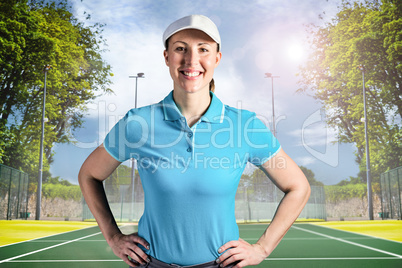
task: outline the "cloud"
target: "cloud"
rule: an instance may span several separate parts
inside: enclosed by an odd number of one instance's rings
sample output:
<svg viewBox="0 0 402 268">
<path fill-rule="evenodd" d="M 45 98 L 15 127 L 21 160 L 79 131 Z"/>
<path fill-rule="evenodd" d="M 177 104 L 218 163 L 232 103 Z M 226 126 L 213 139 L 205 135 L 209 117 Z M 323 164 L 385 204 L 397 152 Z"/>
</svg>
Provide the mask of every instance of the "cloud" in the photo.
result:
<svg viewBox="0 0 402 268">
<path fill-rule="evenodd" d="M 288 132 L 288 136 L 301 138 L 302 136 L 305 140 L 299 140 L 296 144 L 296 146 L 306 146 L 314 147 L 327 146 L 332 144 L 338 140 L 337 137 L 338 130 L 331 128 L 326 124 L 325 120 L 322 116 L 322 110 L 320 109 L 314 112 L 307 117 L 302 121 L 303 123 L 301 128 L 298 128 Z"/>
<path fill-rule="evenodd" d="M 260 114 L 267 114 L 267 104 L 270 100 L 270 82 L 264 78 L 264 72 L 276 72 L 282 78 L 275 82 L 277 89 L 276 110 L 277 114 L 284 114 L 289 106 L 281 95 L 289 94 L 289 83 L 294 85 L 297 63 L 288 63 L 285 54 L 284 44 L 296 39 L 301 39 L 304 34 L 303 23 L 310 22 L 316 14 L 328 4 L 318 4 L 312 0 L 301 3 L 295 0 L 277 1 L 254 1 L 250 2 L 238 1 L 218 1 L 210 0 L 201 2 L 175 1 L 162 1 L 147 3 L 142 1 L 124 0 L 111 2 L 104 0 L 88 0 L 84 1 L 74 0 L 72 9 L 78 18 L 88 24 L 98 22 L 106 24 L 103 35 L 107 40 L 109 51 L 104 54 L 104 59 L 112 66 L 114 75 L 112 88 L 116 94 L 101 97 L 96 100 L 117 104 L 113 115 L 121 115 L 134 106 L 135 80 L 127 78 L 139 72 L 145 72 L 145 79 L 138 80 L 138 107 L 160 101 L 172 88 L 172 83 L 162 56 L 163 47 L 161 39 L 163 31 L 173 20 L 185 15 L 197 13 L 206 14 L 214 20 L 220 29 L 223 41 L 223 58 L 221 66 L 216 70 L 217 93 L 230 105 L 236 105 L 240 99 L 244 108 L 253 110 Z M 89 117 L 98 117 L 98 111 L 91 109 Z M 91 20 L 85 21 L 86 14 L 91 14 Z M 239 17 L 239 12 L 245 16 Z"/>
<path fill-rule="evenodd" d="M 336 137 L 336 132 L 332 130 L 326 125 L 324 116 L 325 116 L 320 108 L 304 120 L 302 127 L 300 130 L 301 134 L 301 143 L 297 146 L 302 146 L 310 155 L 330 166 L 334 167 L 338 166 L 339 160 L 339 144 Z M 292 131 L 291 135 L 300 135 L 296 131 Z"/>
<path fill-rule="evenodd" d="M 303 166 L 307 166 L 313 164 L 317 162 L 317 159 L 309 156 L 305 156 L 303 157 L 297 157 L 293 160 L 300 166 L 300 165 Z"/>
<path fill-rule="evenodd" d="M 295 74 L 300 63 L 291 59 L 287 56 L 289 44 L 301 43 L 305 40 L 306 34 L 303 24 L 313 23 L 318 24 L 326 22 L 318 19 L 318 14 L 325 10 L 329 19 L 336 10 L 337 0 L 327 1 L 305 0 L 264 0 L 242 1 L 225 0 L 187 1 L 150 1 L 128 0 L 115 1 L 97 0 L 73 0 L 73 13 L 86 24 L 105 23 L 103 37 L 107 39 L 108 51 L 103 54 L 103 58 L 112 66 L 114 75 L 112 88 L 115 94 L 98 97 L 89 108 L 87 129 L 77 136 L 78 141 L 95 141 L 99 143 L 115 122 L 134 106 L 135 79 L 128 78 L 140 72 L 145 73 L 145 78 L 138 79 L 138 107 L 161 101 L 172 90 L 173 84 L 163 58 L 162 32 L 174 20 L 189 14 L 203 14 L 208 16 L 218 25 L 222 39 L 223 56 L 220 66 L 215 70 L 216 94 L 224 103 L 234 107 L 250 110 L 265 118 L 265 123 L 272 122 L 271 80 L 264 78 L 267 71 L 281 77 L 274 80 L 276 123 L 280 122 L 277 131 L 281 142 L 286 148 L 289 143 L 290 152 L 298 163 L 304 165 L 313 165 L 324 162 L 334 166 L 337 155 L 332 149 L 332 142 L 336 140 L 336 131 L 327 128 L 322 117 L 318 118 L 314 109 L 319 109 L 306 96 L 294 95 L 297 87 Z M 86 15 L 91 13 L 91 20 L 85 20 Z M 60 151 L 60 158 L 67 157 Z"/>
</svg>

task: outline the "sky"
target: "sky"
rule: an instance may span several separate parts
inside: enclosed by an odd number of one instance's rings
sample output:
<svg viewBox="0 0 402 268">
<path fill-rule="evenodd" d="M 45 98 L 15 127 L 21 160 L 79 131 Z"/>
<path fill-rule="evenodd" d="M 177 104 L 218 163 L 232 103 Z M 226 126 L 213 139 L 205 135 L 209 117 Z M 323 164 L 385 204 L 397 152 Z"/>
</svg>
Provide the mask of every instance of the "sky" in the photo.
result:
<svg viewBox="0 0 402 268">
<path fill-rule="evenodd" d="M 90 104 L 83 127 L 70 135 L 75 142 L 71 144 L 59 144 L 55 146 L 55 157 L 50 169 L 53 176 L 59 176 L 77 185 L 79 168 L 88 156 L 103 140 L 108 131 L 130 109 L 134 107 L 135 95 L 135 80 L 129 77 L 141 72 L 145 74 L 145 78 L 138 78 L 137 95 L 138 107 L 160 102 L 174 87 L 163 58 L 162 34 L 169 24 L 179 18 L 192 14 L 201 14 L 210 17 L 219 28 L 222 41 L 222 60 L 215 72 L 216 95 L 227 105 L 253 111 L 272 129 L 272 80 L 264 77 L 267 72 L 279 77 L 273 80 L 275 116 L 277 137 L 283 148 L 297 163 L 311 169 L 315 174 L 316 179 L 327 185 L 335 184 L 352 176 L 357 176 L 358 170 L 354 155 L 355 147 L 351 144 L 338 144 L 336 137 L 336 130 L 328 128 L 325 123 L 325 113 L 320 104 L 313 97 L 296 92 L 300 78 L 296 76 L 301 65 L 306 62 L 309 53 L 308 36 L 305 26 L 309 24 L 321 25 L 332 18 L 337 12 L 338 0 L 254 0 L 242 1 L 236 0 L 174 1 L 122 0 L 118 1 L 94 0 L 72 0 L 72 10 L 75 16 L 87 25 L 98 23 L 106 24 L 102 35 L 107 41 L 107 51 L 102 54 L 105 61 L 111 65 L 113 74 L 111 87 L 115 94 L 100 96 Z M 85 20 L 86 14 L 91 14 L 91 20 Z M 319 15 L 324 16 L 323 20 L 319 20 Z"/>
</svg>

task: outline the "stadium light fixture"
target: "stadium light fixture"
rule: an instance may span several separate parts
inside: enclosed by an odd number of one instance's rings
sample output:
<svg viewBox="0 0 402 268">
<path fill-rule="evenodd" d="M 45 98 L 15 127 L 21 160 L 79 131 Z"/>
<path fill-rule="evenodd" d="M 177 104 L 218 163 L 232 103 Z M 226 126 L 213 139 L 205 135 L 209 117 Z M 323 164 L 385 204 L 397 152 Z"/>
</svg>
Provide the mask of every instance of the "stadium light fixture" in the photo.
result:
<svg viewBox="0 0 402 268">
<path fill-rule="evenodd" d="M 363 65 L 359 65 L 358 68 L 362 72 L 363 90 L 364 113 L 365 134 L 366 152 L 366 166 L 367 186 L 368 208 L 368 215 L 370 220 L 374 220 L 373 213 L 373 208 L 372 191 L 370 169 L 370 162 L 369 149 L 368 128 L 367 108 L 366 101 L 365 79 L 364 74 L 365 76 L 365 69 Z"/>
<path fill-rule="evenodd" d="M 138 78 L 145 78 L 144 73 L 137 73 L 137 75 L 135 76 L 129 76 L 129 78 L 134 78 L 136 79 L 135 88 L 135 108 L 137 108 L 137 88 Z"/>
<path fill-rule="evenodd" d="M 131 176 L 132 192 L 131 201 L 131 211 L 129 221 L 133 220 L 131 218 L 134 214 L 134 195 L 135 191 L 134 187 L 135 177 L 135 159 L 133 158 L 131 158 L 132 165 Z M 135 108 L 137 108 L 137 92 L 138 78 L 145 78 L 144 73 L 137 73 L 137 75 L 135 76 L 129 76 L 129 78 L 134 78 L 136 79 L 135 86 Z"/>
<path fill-rule="evenodd" d="M 274 78 L 280 78 L 280 76 L 275 76 L 271 74 L 273 73 L 265 73 L 265 78 L 271 78 L 272 82 L 272 117 L 273 135 L 276 136 L 275 116 L 274 101 L 274 82 L 273 84 Z"/>
</svg>

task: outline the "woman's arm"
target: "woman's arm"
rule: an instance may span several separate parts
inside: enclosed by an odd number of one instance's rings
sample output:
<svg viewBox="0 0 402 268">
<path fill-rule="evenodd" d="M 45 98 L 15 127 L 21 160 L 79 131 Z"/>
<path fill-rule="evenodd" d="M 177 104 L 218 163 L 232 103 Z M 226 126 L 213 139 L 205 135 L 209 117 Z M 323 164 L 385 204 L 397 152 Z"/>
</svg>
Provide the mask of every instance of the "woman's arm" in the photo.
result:
<svg viewBox="0 0 402 268">
<path fill-rule="evenodd" d="M 135 234 L 131 235 L 123 235 L 117 225 L 110 209 L 102 183 L 105 179 L 109 177 L 112 173 L 120 164 L 120 162 L 114 159 L 105 149 L 102 144 L 90 154 L 91 155 L 86 159 L 79 172 L 78 178 L 82 193 L 88 206 L 95 218 L 106 240 L 113 250 L 116 255 L 125 261 L 128 265 L 135 266 L 135 264 L 128 257 L 137 262 L 142 264 L 148 261 L 148 257 L 137 245 L 137 243 L 142 245 L 146 248 L 149 248 L 149 244 L 143 239 L 139 237 Z"/>
<path fill-rule="evenodd" d="M 219 253 L 227 251 L 219 257 L 217 261 L 224 267 L 235 262 L 239 262 L 234 268 L 238 268 L 250 265 L 256 265 L 268 257 L 275 248 L 297 218 L 307 202 L 310 195 L 310 186 L 304 174 L 293 160 L 281 149 L 275 156 L 263 164 L 261 168 L 285 195 L 279 205 L 272 221 L 264 233 L 260 238 L 257 243 L 252 245 L 241 239 L 238 241 L 231 241 L 222 246 L 219 250 Z"/>
</svg>

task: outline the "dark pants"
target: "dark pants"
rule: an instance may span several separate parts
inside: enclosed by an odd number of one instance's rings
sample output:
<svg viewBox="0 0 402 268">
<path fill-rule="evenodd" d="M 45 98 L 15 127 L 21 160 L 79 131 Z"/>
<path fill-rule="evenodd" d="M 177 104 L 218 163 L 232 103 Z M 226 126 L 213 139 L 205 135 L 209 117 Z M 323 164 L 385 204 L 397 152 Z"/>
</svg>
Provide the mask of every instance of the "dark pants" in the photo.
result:
<svg viewBox="0 0 402 268">
<path fill-rule="evenodd" d="M 136 266 L 139 268 L 219 268 L 219 264 L 214 261 L 209 262 L 195 265 L 187 266 L 182 266 L 175 264 L 170 264 L 163 262 L 151 257 L 149 257 L 151 261 L 149 263 L 142 265 Z M 227 266 L 225 266 L 229 268 L 234 266 L 237 263 L 233 263 L 233 264 Z"/>
</svg>

